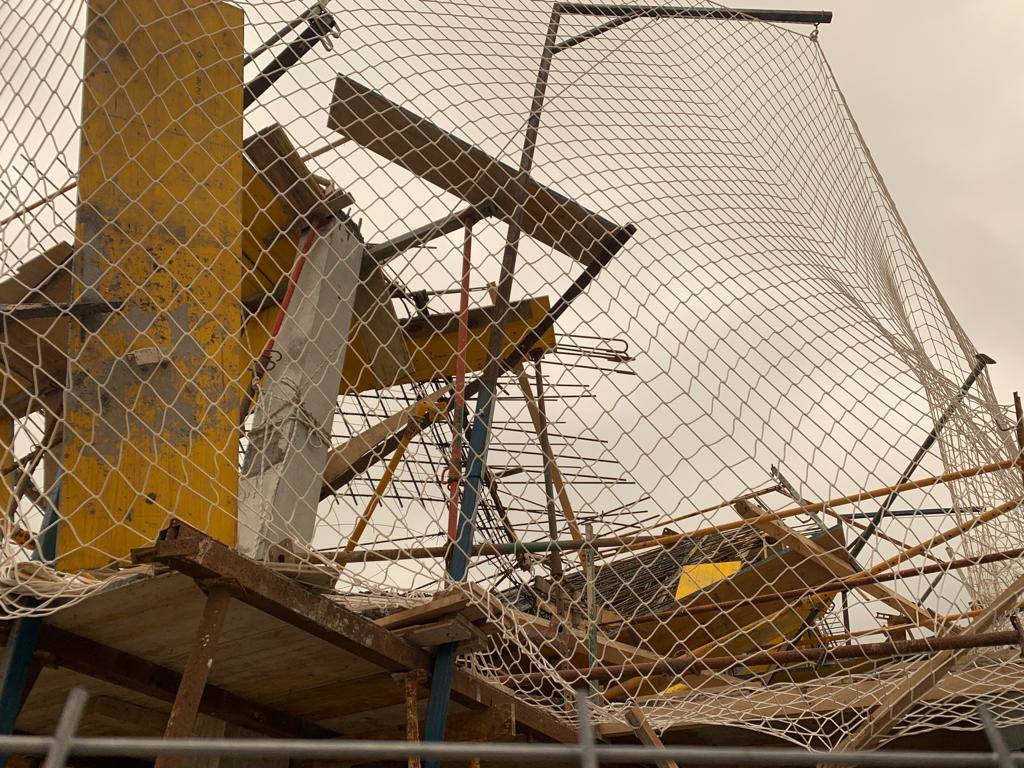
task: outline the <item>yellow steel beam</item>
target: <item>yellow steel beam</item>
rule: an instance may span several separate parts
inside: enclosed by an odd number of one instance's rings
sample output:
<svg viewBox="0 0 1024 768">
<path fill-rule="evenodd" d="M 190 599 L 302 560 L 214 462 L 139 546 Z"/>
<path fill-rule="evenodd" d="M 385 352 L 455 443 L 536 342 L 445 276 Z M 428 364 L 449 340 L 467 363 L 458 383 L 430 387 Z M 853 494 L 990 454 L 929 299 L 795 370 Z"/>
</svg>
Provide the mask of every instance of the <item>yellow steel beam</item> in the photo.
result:
<svg viewBox="0 0 1024 768">
<path fill-rule="evenodd" d="M 350 346 L 343 365 L 341 393 L 359 392 L 404 384 L 425 382 L 454 375 L 457 345 L 458 315 L 445 313 L 406 321 L 400 325 L 407 350 L 408 364 L 395 368 L 388 378 L 380 378 L 381 368 L 371 364 L 377 351 L 373 344 L 374 334 L 364 333 L 360 323 L 354 320 L 349 339 Z M 501 353 L 506 356 L 543 318 L 551 306 L 547 297 L 525 299 L 512 304 L 509 317 L 503 329 L 508 342 Z M 470 310 L 469 323 L 469 340 L 466 357 L 468 371 L 478 371 L 484 368 L 488 359 L 488 342 L 491 327 L 489 309 Z M 245 326 L 245 342 L 253 357 L 259 356 L 278 309 L 274 306 L 258 312 Z M 551 349 L 555 343 L 554 329 L 548 329 L 535 346 L 536 351 Z"/>
</svg>

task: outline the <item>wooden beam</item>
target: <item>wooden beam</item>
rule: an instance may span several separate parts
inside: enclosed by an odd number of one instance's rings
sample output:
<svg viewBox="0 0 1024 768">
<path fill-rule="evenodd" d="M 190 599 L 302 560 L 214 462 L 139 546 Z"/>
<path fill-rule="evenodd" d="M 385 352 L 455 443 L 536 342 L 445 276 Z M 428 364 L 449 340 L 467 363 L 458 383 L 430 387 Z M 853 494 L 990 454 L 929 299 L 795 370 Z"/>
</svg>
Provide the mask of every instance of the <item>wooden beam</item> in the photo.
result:
<svg viewBox="0 0 1024 768">
<path fill-rule="evenodd" d="M 443 415 L 445 406 L 441 402 L 449 395 L 450 387 L 441 387 L 419 401 L 384 419 L 363 432 L 350 438 L 343 444 L 335 448 L 329 453 L 323 475 L 321 498 L 325 498 L 346 484 L 370 463 L 374 463 L 386 454 L 380 446 L 390 440 L 396 440 L 395 445 L 386 452 L 389 453 L 400 444 L 407 429 L 415 434 L 421 431 L 425 426 Z"/>
<path fill-rule="evenodd" d="M 957 662 L 966 652 L 964 648 L 943 651 L 914 669 L 903 683 L 893 691 L 886 692 L 866 721 L 854 732 L 839 742 L 835 747 L 836 751 L 866 750 L 876 747 L 914 704 L 953 670 Z M 1024 588 L 1024 576 L 1020 576 L 1004 589 L 968 626 L 958 639 L 966 639 L 984 632 L 1007 612 L 1014 610 Z"/>
<path fill-rule="evenodd" d="M 293 226 L 309 227 L 354 204 L 354 199 L 346 192 L 334 200 L 335 208 L 327 208 L 323 189 L 301 158 L 285 129 L 280 124 L 274 123 L 262 129 L 245 140 L 244 149 L 246 156 L 270 187 L 278 192 Z"/>
<path fill-rule="evenodd" d="M 522 394 L 538 440 L 542 440 L 545 454 L 544 458 L 550 469 L 551 478 L 562 513 L 569 528 L 571 538 L 575 541 L 582 541 L 583 539 L 564 480 L 548 441 L 542 439 L 542 435 L 546 434 L 546 425 L 539 408 L 523 365 L 518 363 L 512 370 L 517 379 Z"/>
<path fill-rule="evenodd" d="M 522 184 L 526 199 L 520 218 L 523 231 L 540 242 L 586 264 L 606 247 L 616 251 L 630 238 L 630 232 L 528 176 L 520 177 L 518 171 L 428 120 L 392 102 L 379 93 L 340 74 L 337 79 L 328 122 L 329 127 L 434 185 L 476 206 L 492 203 L 496 215 L 506 221 L 512 221 L 518 208 L 515 197 L 522 192 L 516 186 Z"/>
<path fill-rule="evenodd" d="M 766 520 L 748 501 L 741 500 L 734 502 L 733 507 L 741 517 L 776 539 L 782 544 L 811 558 L 838 579 L 861 574 L 861 569 L 851 564 L 848 560 L 828 551 L 805 536 L 795 531 L 780 520 Z M 932 613 L 883 585 L 874 582 L 857 586 L 860 590 L 890 606 L 919 626 L 934 627 L 938 624 Z"/>
<path fill-rule="evenodd" d="M 631 705 L 625 711 L 625 717 L 640 742 L 647 746 L 664 748 L 664 744 L 650 725 L 641 708 L 635 705 Z M 658 768 L 679 768 L 676 762 L 667 759 L 657 762 Z"/>
<path fill-rule="evenodd" d="M 241 555 L 186 524 L 175 520 L 153 547 L 137 551 L 137 562 L 160 562 L 199 580 L 212 579 L 220 581 L 236 599 L 354 654 L 390 672 L 418 669 L 429 670 L 432 664 L 431 655 L 365 618 Z M 453 697 L 471 709 L 514 703 L 519 722 L 529 731 L 556 741 L 568 743 L 576 740 L 575 730 L 541 708 L 528 704 L 472 675 L 458 669 L 454 674 Z"/>
<path fill-rule="evenodd" d="M 48 624 L 42 624 L 38 640 L 38 648 L 42 653 L 45 664 L 63 668 L 169 703 L 173 703 L 183 675 L 174 670 Z M 337 738 L 339 734 L 269 707 L 249 701 L 209 683 L 204 689 L 199 708 L 200 713 L 274 737 L 315 738 Z M 8 622 L 0 622 L 0 637 L 9 631 Z"/>
<path fill-rule="evenodd" d="M 467 606 L 469 602 L 469 597 L 466 593 L 457 590 L 439 594 L 429 601 L 422 604 L 401 610 L 376 620 L 376 625 L 392 630 L 428 622 L 458 612 Z"/>
</svg>

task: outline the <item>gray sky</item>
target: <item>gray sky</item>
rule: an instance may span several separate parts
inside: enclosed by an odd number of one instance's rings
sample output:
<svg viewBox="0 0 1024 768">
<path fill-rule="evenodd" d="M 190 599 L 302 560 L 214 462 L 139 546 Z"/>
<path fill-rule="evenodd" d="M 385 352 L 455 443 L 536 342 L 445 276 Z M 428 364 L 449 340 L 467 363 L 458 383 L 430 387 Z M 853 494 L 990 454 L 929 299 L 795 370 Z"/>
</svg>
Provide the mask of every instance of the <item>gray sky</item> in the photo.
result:
<svg viewBox="0 0 1024 768">
<path fill-rule="evenodd" d="M 915 242 L 944 295 L 979 350 L 997 359 L 998 365 L 990 369 L 999 401 L 1007 403 L 1015 389 L 1024 392 L 1024 352 L 1020 342 L 1024 317 L 1019 296 L 1024 282 L 1024 156 L 1019 141 L 1024 132 L 1024 16 L 1019 0 L 975 0 L 969 4 L 934 0 L 841 0 L 802 2 L 791 0 L 747 0 L 736 4 L 744 7 L 826 9 L 834 11 L 833 23 L 821 28 L 821 42 L 869 146 Z"/>
</svg>

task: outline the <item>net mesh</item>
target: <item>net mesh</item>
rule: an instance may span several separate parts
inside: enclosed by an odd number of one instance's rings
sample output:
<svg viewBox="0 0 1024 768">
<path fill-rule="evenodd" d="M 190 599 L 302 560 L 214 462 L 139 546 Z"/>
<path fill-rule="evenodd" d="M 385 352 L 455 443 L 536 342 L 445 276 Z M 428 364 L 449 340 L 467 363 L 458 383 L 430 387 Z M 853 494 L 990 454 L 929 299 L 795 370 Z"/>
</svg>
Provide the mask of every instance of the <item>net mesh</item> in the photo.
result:
<svg viewBox="0 0 1024 768">
<path fill-rule="evenodd" d="M 770 24 L 733 14 L 608 12 L 535 2 L 366 3 L 333 11 L 297 2 L 210 3 L 203 0 L 13 1 L 0 24 L 0 155 L 3 159 L 0 390 L 1 601 L 7 618 L 48 614 L 146 572 L 130 560 L 175 517 L 374 618 L 461 589 L 479 636 L 458 663 L 568 720 L 573 690 L 591 666 L 596 719 L 613 729 L 637 702 L 655 730 L 735 724 L 812 746 L 839 745 L 933 657 L 840 658 L 845 646 L 997 628 L 1015 608 L 1023 535 L 1013 411 L 998 404 L 975 348 L 942 298 L 900 220 L 811 28 Z M 905 710 L 883 739 L 939 728 L 979 728 L 973 705 L 985 700 L 1002 724 L 1021 722 L 1021 668 L 1011 647 L 967 651 Z M 745 661 L 753 652 L 808 649 L 803 662 Z M 666 671 L 659 659 L 713 658 L 714 665 Z M 938 439 L 912 461 L 931 431 Z"/>
</svg>

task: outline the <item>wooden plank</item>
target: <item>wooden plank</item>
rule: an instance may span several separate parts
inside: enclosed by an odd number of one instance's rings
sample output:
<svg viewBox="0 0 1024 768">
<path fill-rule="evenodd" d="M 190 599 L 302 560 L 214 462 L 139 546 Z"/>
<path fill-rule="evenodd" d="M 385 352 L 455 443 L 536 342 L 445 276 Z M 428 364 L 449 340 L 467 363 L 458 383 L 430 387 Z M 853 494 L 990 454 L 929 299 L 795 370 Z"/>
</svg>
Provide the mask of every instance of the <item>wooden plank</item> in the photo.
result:
<svg viewBox="0 0 1024 768">
<path fill-rule="evenodd" d="M 301 231 L 310 226 L 310 222 L 325 219 L 354 203 L 347 191 L 339 190 L 327 198 L 310 170 L 298 155 L 289 137 L 281 126 L 275 124 L 246 139 L 243 167 L 243 214 L 242 253 L 247 263 L 243 276 L 241 295 L 245 297 L 273 292 L 282 285 L 293 264 Z"/>
<path fill-rule="evenodd" d="M 433 622 L 406 627 L 394 631 L 400 636 L 421 648 L 434 648 L 447 643 L 460 643 L 460 653 L 483 650 L 487 647 L 486 638 L 483 632 L 462 615 L 456 614 Z"/>
<path fill-rule="evenodd" d="M 779 520 L 763 520 L 760 513 L 747 500 L 740 500 L 733 503 L 734 508 L 743 519 L 748 520 L 769 535 L 777 539 L 780 543 L 812 558 L 829 571 L 833 577 L 842 578 L 859 574 L 861 570 L 853 565 L 846 559 L 826 550 L 805 536 L 795 531 L 785 523 Z M 930 612 L 881 584 L 866 584 L 857 588 L 898 611 L 919 626 L 930 627 L 941 626 Z"/>
<path fill-rule="evenodd" d="M 433 664 L 431 655 L 338 604 L 240 555 L 199 531 L 179 521 L 174 521 L 154 547 L 135 553 L 139 561 L 161 562 L 195 579 L 219 579 L 235 598 L 326 641 L 344 649 L 390 672 L 417 669 L 429 670 Z M 513 696 L 466 672 L 459 670 L 454 675 L 452 694 L 456 700 L 472 708 L 480 708 L 503 704 L 514 704 L 519 722 L 530 731 L 554 740 L 567 743 L 576 739 L 575 729 L 542 709 L 519 701 Z"/>
<path fill-rule="evenodd" d="M 78 285 L 71 300 L 120 300 L 127 304 L 86 333 L 69 334 L 69 384 L 65 396 L 64 481 L 61 494 L 60 569 L 77 570 L 127 560 L 131 549 L 153 540 L 172 514 L 190 520 L 223 542 L 235 542 L 239 386 L 244 367 L 239 332 L 240 247 L 242 231 L 242 9 L 228 3 L 201 0 L 89 0 L 86 24 L 78 210 L 73 268 Z M 142 353 L 165 366 L 136 362 L 133 355 Z"/>
<path fill-rule="evenodd" d="M 291 220 L 290 226 L 309 227 L 333 216 L 334 212 L 325 205 L 323 189 L 301 158 L 286 131 L 280 124 L 275 123 L 262 129 L 245 140 L 244 149 L 246 156 L 270 187 L 275 190 L 287 206 L 285 211 Z M 341 192 L 339 197 L 335 197 L 332 204 L 344 208 L 354 205 L 354 199 L 346 192 Z"/>
<path fill-rule="evenodd" d="M 425 603 L 398 611 L 376 620 L 376 625 L 392 630 L 428 622 L 460 611 L 469 603 L 469 596 L 461 591 L 453 591 L 440 594 Z"/>
<path fill-rule="evenodd" d="M 631 705 L 625 709 L 625 716 L 627 721 L 633 729 L 634 734 L 641 743 L 647 746 L 663 748 L 664 744 L 650 725 L 641 708 L 635 705 Z M 658 768 L 679 768 L 677 763 L 667 759 L 657 762 Z"/>
<path fill-rule="evenodd" d="M 493 204 L 496 215 L 507 221 L 511 221 L 517 206 L 514 199 L 519 176 L 516 170 L 426 119 L 392 102 L 379 93 L 340 74 L 337 79 L 328 123 L 329 127 L 377 154 L 473 205 Z M 615 252 L 629 239 L 630 232 L 528 176 L 521 179 L 527 193 L 522 218 L 523 231 L 540 242 L 586 264 L 605 249 Z"/>
<path fill-rule="evenodd" d="M 867 719 L 858 729 L 841 740 L 835 747 L 836 751 L 868 750 L 878 746 L 889 732 L 918 700 L 951 672 L 960 658 L 966 654 L 968 649 L 954 649 L 940 652 L 914 669 L 895 690 L 887 692 Z M 967 636 L 984 632 L 1007 612 L 1015 609 L 1024 589 L 1024 576 L 1020 576 L 1003 590 L 968 626 L 963 633 Z"/>
</svg>

